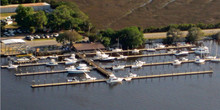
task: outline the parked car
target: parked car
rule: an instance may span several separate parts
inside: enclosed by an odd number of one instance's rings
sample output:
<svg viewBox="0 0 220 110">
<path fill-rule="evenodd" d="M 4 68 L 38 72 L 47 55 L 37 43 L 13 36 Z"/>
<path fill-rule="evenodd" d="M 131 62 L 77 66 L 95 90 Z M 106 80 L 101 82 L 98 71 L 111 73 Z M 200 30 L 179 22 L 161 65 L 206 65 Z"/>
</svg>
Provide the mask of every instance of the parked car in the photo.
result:
<svg viewBox="0 0 220 110">
<path fill-rule="evenodd" d="M 32 41 L 34 38 L 31 36 L 26 36 L 25 39 L 28 40 Z"/>
<path fill-rule="evenodd" d="M 53 36 L 54 37 L 58 37 L 60 35 L 58 33 L 54 33 Z"/>
<path fill-rule="evenodd" d="M 34 38 L 35 39 L 40 39 L 40 36 L 39 35 L 35 35 Z"/>
</svg>

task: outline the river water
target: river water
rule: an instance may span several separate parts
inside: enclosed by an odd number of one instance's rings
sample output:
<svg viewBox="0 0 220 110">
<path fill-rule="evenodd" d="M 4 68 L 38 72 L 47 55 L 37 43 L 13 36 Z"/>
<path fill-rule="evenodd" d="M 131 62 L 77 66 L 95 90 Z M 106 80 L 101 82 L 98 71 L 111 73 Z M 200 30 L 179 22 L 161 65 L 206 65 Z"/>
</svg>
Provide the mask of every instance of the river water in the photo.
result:
<svg viewBox="0 0 220 110">
<path fill-rule="evenodd" d="M 132 69 L 126 68 L 125 70 L 117 71 L 113 71 L 116 76 L 125 76 L 130 71 L 139 75 L 145 75 L 169 73 L 193 71 L 200 71 L 213 69 L 214 73 L 211 75 L 207 74 L 203 75 L 197 75 L 173 77 L 150 79 L 146 79 L 134 80 L 130 82 L 123 82 L 122 84 L 114 85 L 109 85 L 105 83 L 100 83 L 76 85 L 58 86 L 54 87 L 38 88 L 33 89 L 29 86 L 34 82 L 37 83 L 44 83 L 61 82 L 66 81 L 67 78 L 72 77 L 66 73 L 43 75 L 19 77 L 14 76 L 15 73 L 24 72 L 59 70 L 64 69 L 66 65 L 61 65 L 51 68 L 43 66 L 23 67 L 19 68 L 17 71 L 13 70 L 1 69 L 1 109 L 4 110 L 73 110 L 142 110 L 206 110 L 220 110 L 220 63 L 207 62 L 202 65 L 197 65 L 193 63 L 181 64 L 183 65 L 175 67 L 171 65 L 157 66 L 149 66 L 138 69 Z M 146 57 L 133 59 L 125 61 L 117 61 L 110 63 L 96 62 L 101 65 L 124 64 L 133 64 L 135 60 L 141 60 L 148 63 L 153 62 L 173 61 L 177 57 L 173 56 L 159 56 L 157 57 Z M 90 74 L 90 76 L 94 76 L 98 78 L 105 78 L 94 70 Z M 215 56 L 216 48 L 216 43 L 211 43 L 212 50 L 211 54 Z M 3 65 L 7 64 L 6 58 L 1 58 L 1 64 Z M 186 58 L 195 59 L 195 54 L 191 54 Z M 210 41 L 203 43 L 209 47 Z M 218 49 L 218 54 L 220 54 L 220 46 Z M 166 52 L 162 50 L 161 53 Z"/>
</svg>

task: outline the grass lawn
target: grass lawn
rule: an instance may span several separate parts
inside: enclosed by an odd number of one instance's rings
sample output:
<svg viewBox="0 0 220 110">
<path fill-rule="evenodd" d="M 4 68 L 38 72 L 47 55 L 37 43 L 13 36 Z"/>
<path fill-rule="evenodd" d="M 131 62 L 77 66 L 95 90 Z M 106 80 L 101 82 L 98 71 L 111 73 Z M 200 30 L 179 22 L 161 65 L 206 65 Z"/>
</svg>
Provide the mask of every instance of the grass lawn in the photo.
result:
<svg viewBox="0 0 220 110">
<path fill-rule="evenodd" d="M 9 16 L 17 14 L 15 13 L 0 13 L 0 18 L 1 20 L 4 19 Z"/>
</svg>

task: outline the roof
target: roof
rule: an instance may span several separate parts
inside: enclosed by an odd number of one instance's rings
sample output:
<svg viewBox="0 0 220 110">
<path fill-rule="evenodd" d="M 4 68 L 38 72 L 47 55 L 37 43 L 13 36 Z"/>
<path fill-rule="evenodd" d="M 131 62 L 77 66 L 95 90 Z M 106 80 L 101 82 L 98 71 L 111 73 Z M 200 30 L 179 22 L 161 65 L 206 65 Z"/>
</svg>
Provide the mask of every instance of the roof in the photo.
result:
<svg viewBox="0 0 220 110">
<path fill-rule="evenodd" d="M 0 6 L 0 8 L 10 8 L 19 7 L 17 6 L 21 5 L 25 7 L 31 7 L 36 6 L 40 6 L 51 5 L 45 2 L 43 3 L 32 3 L 20 4 L 16 4 L 10 5 Z"/>
<path fill-rule="evenodd" d="M 80 51 L 91 50 L 101 49 L 105 49 L 106 48 L 102 45 L 104 44 L 98 43 L 75 43 L 77 44 L 73 44 L 73 46 L 76 50 Z"/>
<path fill-rule="evenodd" d="M 8 39 L 6 40 L 5 40 L 0 41 L 6 45 L 11 44 L 25 43 L 25 41 L 21 39 Z"/>
</svg>

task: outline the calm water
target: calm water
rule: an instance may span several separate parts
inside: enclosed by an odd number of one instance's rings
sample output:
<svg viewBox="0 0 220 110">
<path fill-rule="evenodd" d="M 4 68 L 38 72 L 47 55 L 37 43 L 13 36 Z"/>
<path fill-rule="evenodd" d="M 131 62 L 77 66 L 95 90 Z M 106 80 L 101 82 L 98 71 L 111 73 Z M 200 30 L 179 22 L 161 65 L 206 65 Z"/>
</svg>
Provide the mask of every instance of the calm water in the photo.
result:
<svg viewBox="0 0 220 110">
<path fill-rule="evenodd" d="M 141 75 L 161 74 L 166 73 L 177 72 L 209 70 L 211 66 L 215 72 L 211 75 L 201 75 L 187 76 L 163 78 L 134 80 L 130 82 L 124 82 L 121 84 L 111 86 L 105 83 L 101 83 L 77 85 L 59 86 L 55 87 L 39 88 L 32 89 L 30 86 L 33 82 L 38 83 L 42 83 L 61 82 L 66 81 L 67 77 L 72 77 L 65 73 L 46 75 L 19 77 L 14 76 L 15 73 L 28 71 L 28 72 L 52 70 L 60 70 L 65 68 L 65 65 L 61 65 L 51 68 L 43 66 L 23 67 L 19 68 L 17 71 L 4 69 L 1 70 L 1 106 L 2 110 L 68 110 L 72 109 L 79 110 L 104 110 L 102 109 L 111 110 L 135 110 L 177 110 L 220 110 L 220 63 L 215 63 L 207 62 L 202 65 L 197 65 L 193 63 L 186 64 L 176 67 L 171 65 L 142 67 L 142 69 L 131 69 L 127 68 L 121 71 L 114 71 L 116 76 L 125 76 L 130 70 L 134 73 Z M 174 56 L 161 56 L 157 57 L 146 57 L 122 61 L 124 60 L 112 62 L 115 64 L 133 64 L 134 61 L 138 59 L 148 63 L 153 62 L 171 61 L 177 58 Z M 98 78 L 105 78 L 94 70 L 90 74 L 90 76 L 94 76 Z M 3 65 L 7 64 L 6 58 L 1 58 L 1 64 Z M 215 55 L 215 42 L 212 45 L 212 54 Z M 191 54 L 186 58 L 195 59 L 195 54 Z M 110 63 L 96 62 L 102 65 L 113 65 Z M 205 45 L 209 46 L 209 42 L 205 42 Z M 218 55 L 220 52 L 220 46 L 219 48 Z M 159 52 L 165 52 L 164 50 Z M 84 76 L 78 76 L 81 78 Z"/>
</svg>

